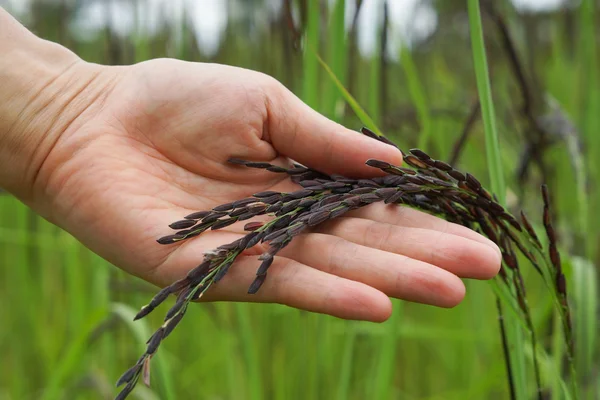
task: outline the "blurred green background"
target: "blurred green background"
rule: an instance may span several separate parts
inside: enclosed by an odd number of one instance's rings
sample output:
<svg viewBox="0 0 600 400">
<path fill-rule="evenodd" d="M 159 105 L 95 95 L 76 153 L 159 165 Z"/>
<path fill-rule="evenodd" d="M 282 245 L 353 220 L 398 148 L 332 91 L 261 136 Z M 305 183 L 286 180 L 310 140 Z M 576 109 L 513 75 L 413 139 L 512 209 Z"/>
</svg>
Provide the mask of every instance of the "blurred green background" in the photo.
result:
<svg viewBox="0 0 600 400">
<path fill-rule="evenodd" d="M 466 4 L 459 0 L 0 0 L 0 4 L 39 36 L 65 45 L 88 61 L 109 64 L 130 64 L 158 56 L 234 65 L 270 73 L 317 110 L 353 129 L 363 126 L 309 48 L 314 48 L 386 135 L 406 149 L 419 146 L 438 159 L 449 160 L 489 184 L 471 52 Z M 469 282 L 466 301 L 451 311 L 396 301 L 393 317 L 384 324 L 349 322 L 274 305 L 212 303 L 193 306 L 179 329 L 165 342 L 154 361 L 152 389 L 138 387 L 133 399 L 507 399 L 508 391 L 493 293 L 486 282 Z M 540 183 L 547 182 L 551 189 L 575 321 L 579 378 L 584 399 L 600 399 L 596 277 L 600 240 L 600 185 L 600 88 L 598 56 L 600 39 L 600 6 L 593 0 L 517 0 L 484 2 L 483 20 L 504 170 L 508 182 L 507 203 L 512 210 L 525 209 L 533 221 L 541 222 Z M 110 399 L 116 394 L 113 383 L 138 357 L 149 334 L 161 323 L 160 314 L 132 323 L 133 314 L 153 295 L 155 288 L 116 269 L 80 245 L 74 238 L 30 212 L 6 193 L 0 196 L 0 365 L 0 399 Z M 527 269 L 529 304 L 545 350 L 560 346 L 550 301 L 541 282 Z M 562 360 L 541 359 L 544 380 L 550 388 Z"/>
</svg>

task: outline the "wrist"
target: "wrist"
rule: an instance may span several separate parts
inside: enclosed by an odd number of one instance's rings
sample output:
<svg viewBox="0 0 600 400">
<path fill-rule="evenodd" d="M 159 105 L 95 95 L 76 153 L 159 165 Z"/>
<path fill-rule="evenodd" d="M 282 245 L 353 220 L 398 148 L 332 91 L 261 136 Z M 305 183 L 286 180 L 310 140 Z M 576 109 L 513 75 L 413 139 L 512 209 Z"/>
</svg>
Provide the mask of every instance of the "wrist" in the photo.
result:
<svg viewBox="0 0 600 400">
<path fill-rule="evenodd" d="M 69 50 L 57 44 L 40 39 L 33 35 L 0 8 L 0 51 L 4 54 L 0 59 L 0 186 L 16 195 L 27 203 L 33 202 L 34 193 L 37 189 L 39 176 L 46 160 L 53 149 L 67 130 L 77 125 L 79 118 L 90 106 L 102 89 L 98 78 L 106 67 L 86 63 Z"/>
</svg>

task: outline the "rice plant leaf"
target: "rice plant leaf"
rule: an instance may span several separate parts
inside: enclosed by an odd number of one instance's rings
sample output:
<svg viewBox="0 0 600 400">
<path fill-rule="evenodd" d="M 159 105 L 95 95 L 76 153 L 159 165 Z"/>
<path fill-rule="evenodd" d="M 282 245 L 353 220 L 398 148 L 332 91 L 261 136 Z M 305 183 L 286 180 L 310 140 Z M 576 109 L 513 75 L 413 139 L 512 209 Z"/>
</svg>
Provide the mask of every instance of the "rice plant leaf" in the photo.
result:
<svg viewBox="0 0 600 400">
<path fill-rule="evenodd" d="M 331 69 L 319 55 L 315 53 L 317 59 L 321 65 L 325 70 L 329 76 L 333 81 L 343 97 L 353 110 L 357 116 L 365 126 L 371 130 L 379 135 L 384 136 L 380 129 L 377 126 L 374 121 L 364 110 L 339 80 Z"/>
<path fill-rule="evenodd" d="M 76 369 L 81 367 L 88 354 L 87 350 L 90 337 L 98 326 L 106 319 L 107 313 L 105 309 L 99 309 L 87 317 L 89 318 L 82 324 L 76 336 L 69 342 L 64 354 L 60 359 L 60 361 L 50 377 L 42 398 L 50 400 L 63 398 L 63 389 L 68 386 L 68 379 L 77 376 Z"/>
<path fill-rule="evenodd" d="M 345 29 L 345 12 L 346 0 L 336 0 L 330 9 L 330 17 L 328 23 L 328 36 L 327 59 L 331 69 L 338 78 L 341 83 L 344 84 L 346 71 L 347 39 Z M 328 116 L 339 122 L 343 114 L 337 110 L 343 111 L 343 107 L 339 108 L 337 106 L 341 99 L 341 95 L 337 89 L 333 81 L 329 80 L 323 95 L 323 101 L 322 108 Z"/>
<path fill-rule="evenodd" d="M 495 114 L 485 49 L 482 22 L 480 12 L 479 0 L 468 0 L 468 7 L 469 22 L 473 59 L 484 127 L 486 152 L 492 190 L 497 196 L 500 204 L 505 205 L 506 190 L 500 155 L 499 144 L 495 118 Z M 507 366 L 513 379 L 508 381 L 514 395 L 518 399 L 528 398 L 526 364 L 523 348 L 523 331 L 520 325 L 520 321 L 512 315 L 501 322 L 505 327 L 506 336 L 503 337 L 503 341 L 508 342 Z M 499 306 L 499 314 L 503 313 L 503 307 Z M 518 290 L 516 287 L 511 290 Z"/>
<path fill-rule="evenodd" d="M 575 315 L 574 321 L 575 325 L 575 361 L 580 379 L 585 382 L 587 378 L 592 377 L 594 357 L 597 352 L 597 343 L 598 321 L 597 317 L 598 309 L 598 292 L 596 271 L 594 265 L 588 260 L 578 257 L 573 257 L 569 260 L 572 265 L 572 288 L 571 293 Z"/>
<path fill-rule="evenodd" d="M 121 319 L 125 325 L 129 328 L 137 340 L 138 346 L 140 352 L 145 350 L 145 343 L 151 335 L 151 331 L 148 324 L 147 320 L 133 321 L 137 311 L 128 305 L 121 303 L 113 303 L 111 307 L 112 313 Z M 171 399 L 176 399 L 175 390 L 169 369 L 169 365 L 165 357 L 168 355 L 164 348 L 162 350 L 160 356 L 154 357 L 153 360 L 157 380 L 161 382 L 156 386 L 161 388 L 162 398 Z"/>
<path fill-rule="evenodd" d="M 412 101 L 416 110 L 420 125 L 420 130 L 418 146 L 419 148 L 427 150 L 432 131 L 431 117 L 424 88 L 410 50 L 406 46 L 402 46 L 400 54 L 400 62 L 406 76 L 408 89 Z"/>
<path fill-rule="evenodd" d="M 311 1 L 307 3 L 307 10 L 308 12 L 306 24 L 306 34 L 304 39 L 303 72 L 303 100 L 315 110 L 319 109 L 319 72 L 317 59 L 315 58 L 316 53 L 310 50 L 319 48 L 320 5 L 319 2 Z"/>
</svg>

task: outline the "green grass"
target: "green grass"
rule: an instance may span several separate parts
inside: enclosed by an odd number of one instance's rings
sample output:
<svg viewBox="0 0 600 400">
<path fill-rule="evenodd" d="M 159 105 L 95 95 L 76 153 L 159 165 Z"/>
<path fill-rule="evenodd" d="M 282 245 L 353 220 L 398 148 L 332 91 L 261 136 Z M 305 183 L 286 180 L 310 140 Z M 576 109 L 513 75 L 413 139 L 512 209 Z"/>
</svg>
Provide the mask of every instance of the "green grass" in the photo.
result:
<svg viewBox="0 0 600 400">
<path fill-rule="evenodd" d="M 498 197 L 500 204 L 506 204 L 506 189 L 500 154 L 500 145 L 498 137 L 496 120 L 491 88 L 479 6 L 479 0 L 469 0 L 468 4 L 469 20 L 473 59 L 484 127 L 487 162 L 492 190 Z M 512 377 L 509 383 L 514 391 L 512 395 L 517 399 L 526 399 L 530 397 L 527 385 L 526 362 L 524 348 L 523 332 L 518 316 L 505 312 L 506 301 L 502 304 L 499 298 L 498 309 L 500 322 L 504 327 L 508 350 L 505 355 L 507 364 L 508 372 Z"/>
<path fill-rule="evenodd" d="M 153 362 L 151 389 L 137 389 L 138 399 L 356 399 L 507 399 L 508 395 L 494 296 L 510 297 L 484 282 L 468 281 L 466 301 L 451 311 L 395 301 L 393 318 L 382 324 L 344 321 L 321 315 L 314 315 L 277 305 L 216 303 L 193 306 L 181 326 L 166 342 Z M 476 124 L 461 156 L 460 167 L 483 179 L 511 207 L 521 189 L 513 177 L 522 149 L 522 134 L 514 100 L 517 93 L 492 29 L 485 28 L 488 70 L 479 28 L 471 50 L 465 35 L 447 25 L 468 10 L 463 4 L 453 11 L 451 2 L 435 3 L 444 29 L 425 43 L 403 48 L 399 62 L 389 62 L 383 71 L 379 56 L 350 58 L 348 37 L 344 30 L 344 5 L 352 0 L 336 0 L 324 14 L 315 1 L 307 1 L 304 47 L 292 50 L 286 23 L 260 24 L 248 16 L 230 20 L 219 53 L 210 61 L 196 48 L 190 20 L 179 26 L 169 26 L 155 36 L 113 37 L 113 52 L 109 51 L 107 31 L 85 43 L 72 31 L 68 40 L 86 60 L 108 62 L 111 53 L 122 63 L 175 54 L 184 59 L 216 62 L 257 69 L 274 75 L 313 107 L 354 130 L 363 125 L 397 140 L 405 148 L 425 145 L 438 158 L 448 157 L 477 91 L 482 99 L 483 124 Z M 131 322 L 132 310 L 147 302 L 155 289 L 115 268 L 78 244 L 72 237 L 36 216 L 10 196 L 0 195 L 0 301 L 4 306 L 0 308 L 0 399 L 105 399 L 115 395 L 114 381 L 137 357 L 150 328 L 161 324 L 159 312 L 146 321 Z M 598 373 L 599 345 L 597 335 L 598 296 L 596 250 L 599 234 L 592 211 L 600 205 L 597 160 L 600 153 L 597 51 L 593 37 L 599 33 L 593 1 L 584 0 L 576 12 L 579 24 L 571 39 L 562 14 L 536 16 L 550 31 L 550 43 L 540 42 L 527 57 L 535 59 L 540 81 L 580 129 L 586 151 L 583 169 L 574 170 L 563 145 L 555 145 L 546 156 L 556 168 L 550 187 L 556 197 L 557 221 L 573 309 L 577 341 L 576 355 L 583 400 L 600 397 Z M 561 359 L 552 355 L 564 353 L 564 342 L 547 289 L 534 274 L 525 274 L 535 329 L 545 340 L 538 350 L 543 380 L 558 398 L 569 398 Z M 503 309 L 504 318 L 514 318 L 511 355 L 518 359 L 519 394 L 532 395 L 532 347 L 515 305 L 506 299 Z M 539 174 L 534 170 L 524 189 L 523 206 L 532 220 L 540 221 Z M 46 8 L 43 21 L 31 19 L 32 27 L 43 37 L 56 38 L 57 12 Z M 381 104 L 382 73 L 386 72 L 387 102 Z M 355 80 L 350 84 L 348 74 L 350 62 L 355 66 Z M 175 44 L 171 37 L 180 28 L 183 40 Z M 476 8 L 470 9 L 474 27 L 478 28 Z M 344 115 L 343 101 L 353 110 Z M 584 237 L 587 250 L 580 248 Z"/>
</svg>

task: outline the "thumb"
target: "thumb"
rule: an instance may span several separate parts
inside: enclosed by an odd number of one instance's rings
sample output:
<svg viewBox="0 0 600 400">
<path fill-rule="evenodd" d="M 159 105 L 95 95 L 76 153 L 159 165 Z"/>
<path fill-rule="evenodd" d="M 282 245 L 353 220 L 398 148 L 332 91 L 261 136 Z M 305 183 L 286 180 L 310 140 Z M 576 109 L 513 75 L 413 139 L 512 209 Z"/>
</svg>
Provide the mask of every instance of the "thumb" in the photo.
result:
<svg viewBox="0 0 600 400">
<path fill-rule="evenodd" d="M 269 96 L 267 129 L 264 139 L 268 140 L 278 152 L 312 168 L 320 170 L 326 173 L 335 173 L 348 176 L 361 177 L 377 175 L 377 170 L 364 164 L 369 158 L 381 159 L 398 166 L 402 161 L 402 153 L 394 147 L 346 128 L 330 120 L 312 109 L 282 85 L 280 83 L 273 96 Z"/>
</svg>

